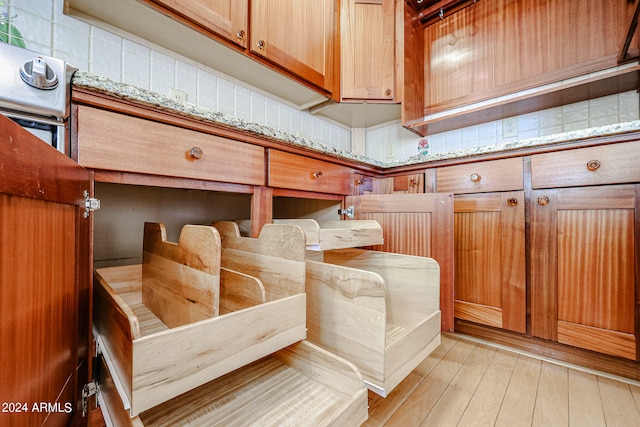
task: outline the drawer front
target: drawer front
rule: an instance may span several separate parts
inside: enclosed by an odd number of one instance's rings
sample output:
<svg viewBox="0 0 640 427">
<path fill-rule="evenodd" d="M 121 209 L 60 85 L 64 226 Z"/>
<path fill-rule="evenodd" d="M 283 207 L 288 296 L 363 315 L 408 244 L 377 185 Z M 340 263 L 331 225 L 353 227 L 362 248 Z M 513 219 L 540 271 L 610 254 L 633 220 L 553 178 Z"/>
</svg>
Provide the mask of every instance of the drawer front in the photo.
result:
<svg viewBox="0 0 640 427">
<path fill-rule="evenodd" d="M 531 166 L 532 188 L 546 188 L 595 185 L 636 182 L 640 182 L 640 141 L 630 142 L 534 155 L 531 158 Z"/>
<path fill-rule="evenodd" d="M 522 190 L 523 188 L 523 162 L 521 158 L 504 159 L 443 167 L 436 170 L 436 183 L 438 192 L 452 193 L 456 194 Z"/>
<path fill-rule="evenodd" d="M 269 154 L 269 186 L 274 187 L 316 192 L 347 195 L 351 194 L 354 178 L 354 172 L 350 168 L 315 159 L 311 159 L 301 156 L 270 149 Z"/>
<path fill-rule="evenodd" d="M 139 173 L 255 185 L 265 185 L 266 180 L 264 148 L 225 138 L 121 114 L 80 106 L 78 110 L 78 160 L 81 165 L 88 168 Z"/>
</svg>

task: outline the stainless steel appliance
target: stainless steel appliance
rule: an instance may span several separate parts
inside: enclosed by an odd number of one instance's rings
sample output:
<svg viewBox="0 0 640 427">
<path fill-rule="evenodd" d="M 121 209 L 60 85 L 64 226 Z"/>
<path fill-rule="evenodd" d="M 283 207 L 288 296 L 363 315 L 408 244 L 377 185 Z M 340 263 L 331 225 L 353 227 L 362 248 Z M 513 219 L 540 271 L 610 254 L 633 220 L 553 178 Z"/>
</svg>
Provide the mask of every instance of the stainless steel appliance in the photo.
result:
<svg viewBox="0 0 640 427">
<path fill-rule="evenodd" d="M 0 43 L 0 114 L 7 116 L 46 142 L 65 154 L 70 155 L 69 133 L 70 99 L 71 77 L 77 69 L 64 61 L 5 43 Z"/>
</svg>

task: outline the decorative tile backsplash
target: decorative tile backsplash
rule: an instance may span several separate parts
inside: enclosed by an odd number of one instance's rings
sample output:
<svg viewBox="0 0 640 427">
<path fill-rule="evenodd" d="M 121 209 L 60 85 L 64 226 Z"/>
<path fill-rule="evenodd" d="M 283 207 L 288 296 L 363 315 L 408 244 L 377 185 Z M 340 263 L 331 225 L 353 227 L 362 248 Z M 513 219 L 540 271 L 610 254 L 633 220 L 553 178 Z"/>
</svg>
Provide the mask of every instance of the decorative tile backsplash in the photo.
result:
<svg viewBox="0 0 640 427">
<path fill-rule="evenodd" d="M 111 32 L 62 13 L 64 0 L 0 0 L 0 15 L 12 16 L 12 24 L 21 30 L 27 48 L 44 54 L 62 58 L 82 70 L 165 95 L 171 95 L 171 88 L 186 93 L 187 102 L 246 120 L 345 151 L 352 151 L 352 135 L 358 135 L 354 149 L 370 158 L 385 162 L 404 159 L 426 150 L 431 154 L 488 146 L 493 144 L 636 120 L 640 119 L 640 97 L 633 91 L 517 116 L 517 136 L 507 138 L 503 136 L 502 121 L 490 122 L 420 138 L 397 123 L 365 129 L 363 145 L 360 129 L 349 129 L 292 107 L 269 95 L 200 64 L 141 39 L 119 31 Z"/>
<path fill-rule="evenodd" d="M 63 0 L 2 0 L 0 4 L 0 15 L 4 12 L 15 17 L 13 24 L 22 31 L 27 48 L 43 54 L 60 58 L 79 68 L 104 77 L 170 96 L 172 88 L 186 93 L 187 102 L 274 128 L 280 131 L 294 134 L 337 149 L 349 151 L 351 147 L 351 129 L 298 110 L 257 90 L 194 61 L 134 36 L 127 37 L 123 32 L 114 33 L 63 14 Z"/>
</svg>

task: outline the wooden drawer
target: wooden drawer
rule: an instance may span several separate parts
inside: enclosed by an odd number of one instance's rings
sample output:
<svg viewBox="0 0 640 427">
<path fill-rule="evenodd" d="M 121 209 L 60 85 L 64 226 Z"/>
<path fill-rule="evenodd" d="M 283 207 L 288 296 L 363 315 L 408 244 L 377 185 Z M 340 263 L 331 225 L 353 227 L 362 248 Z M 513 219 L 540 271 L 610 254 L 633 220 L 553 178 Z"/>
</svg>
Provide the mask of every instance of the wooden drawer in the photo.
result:
<svg viewBox="0 0 640 427">
<path fill-rule="evenodd" d="M 351 194 L 354 174 L 352 169 L 327 162 L 275 150 L 269 150 L 269 180 L 268 185 L 272 187 L 292 189 L 307 191 L 347 195 Z"/>
<path fill-rule="evenodd" d="M 531 166 L 532 188 L 546 188 L 595 185 L 621 183 L 640 182 L 640 141 L 592 147 L 556 152 L 535 155 L 531 157 Z"/>
<path fill-rule="evenodd" d="M 123 408 L 123 403 L 114 385 L 110 370 L 106 364 L 101 363 L 98 369 L 98 399 L 101 411 L 108 425 L 123 426 L 180 426 L 187 425 L 210 426 L 256 426 L 275 427 L 285 425 L 332 426 L 359 426 L 368 418 L 367 391 L 361 374 L 353 364 L 307 341 L 302 340 L 230 373 L 132 417 Z"/>
<path fill-rule="evenodd" d="M 184 227 L 178 244 L 165 241 L 146 245 L 143 265 L 109 267 L 95 270 L 94 321 L 97 341 L 111 373 L 124 410 L 132 417 L 305 338 L 306 334 L 305 255 L 304 234 L 298 226 L 266 224 L 257 239 L 240 237 L 235 223 L 215 222 L 214 242 L 217 239 L 217 260 L 202 234 L 186 234 L 191 227 Z M 199 320 L 192 320 L 193 306 L 206 304 L 210 295 L 219 301 L 213 315 L 201 315 Z M 145 234 L 145 242 L 158 239 Z M 164 232 L 154 232 L 155 236 L 164 236 Z M 177 315 L 188 322 L 176 321 Z M 219 276 L 209 281 L 208 275 Z M 201 226 L 196 229 L 214 229 Z"/>
<path fill-rule="evenodd" d="M 200 132 L 89 107 L 79 106 L 78 111 L 78 162 L 84 167 L 96 169 L 131 172 L 255 185 L 265 185 L 265 159 L 264 148 Z"/>
<path fill-rule="evenodd" d="M 437 191 L 455 194 L 523 190 L 523 164 L 521 158 L 510 158 L 483 162 L 479 162 L 438 168 L 436 174 Z"/>
</svg>

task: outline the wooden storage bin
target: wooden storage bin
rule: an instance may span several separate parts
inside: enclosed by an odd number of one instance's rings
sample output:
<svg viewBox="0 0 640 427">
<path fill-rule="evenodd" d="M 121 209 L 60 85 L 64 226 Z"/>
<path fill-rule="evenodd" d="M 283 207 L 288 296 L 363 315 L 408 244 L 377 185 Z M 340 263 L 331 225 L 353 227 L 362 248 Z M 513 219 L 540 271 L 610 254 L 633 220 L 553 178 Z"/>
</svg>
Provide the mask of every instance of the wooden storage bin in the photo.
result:
<svg viewBox="0 0 640 427">
<path fill-rule="evenodd" d="M 371 220 L 332 220 L 318 221 L 311 219 L 274 219 L 273 224 L 292 224 L 300 226 L 304 230 L 307 246 L 307 250 L 318 250 L 322 251 L 332 249 L 337 249 L 359 247 L 365 246 L 380 245 L 384 243 L 382 229 L 378 222 Z"/>
<path fill-rule="evenodd" d="M 358 369 L 352 364 L 307 341 L 303 340 L 151 409 L 132 419 L 121 409 L 122 405 L 104 366 L 99 371 L 100 388 L 98 396 L 105 418 L 114 425 L 156 426 L 203 425 L 245 426 L 250 425 L 279 427 L 283 425 L 298 426 L 359 426 L 368 418 L 367 392 Z"/>
<path fill-rule="evenodd" d="M 314 260 L 308 259 L 306 276 L 308 340 L 320 345 L 330 351 L 354 363 L 360 370 L 368 388 L 384 397 L 393 389 L 440 344 L 441 318 L 439 303 L 439 264 L 430 258 L 356 249 L 341 249 L 315 254 Z"/>
<path fill-rule="evenodd" d="M 143 265 L 96 269 L 95 308 L 94 320 L 98 344 L 114 377 L 114 385 L 119 391 L 125 408 L 134 416 L 159 404 L 305 338 L 305 251 L 304 236 L 299 227 L 286 225 L 269 225 L 264 227 L 258 239 L 241 238 L 234 223 L 221 223 L 221 228 L 205 227 L 218 237 L 219 263 L 219 315 L 192 321 L 170 328 L 151 309 L 143 303 Z M 186 250 L 180 250 L 183 240 L 182 235 L 178 245 L 167 242 L 160 246 L 176 255 L 174 261 L 164 257 L 153 267 L 166 272 L 173 285 L 166 289 L 173 293 L 165 300 L 164 312 L 173 315 L 177 312 L 169 304 L 173 301 L 178 308 L 184 301 L 196 306 L 200 298 L 190 291 L 181 296 L 182 284 L 177 282 L 184 272 L 173 275 L 170 271 L 183 269 L 185 263 L 199 268 L 208 263 L 202 248 L 206 246 L 200 239 Z M 246 270 L 257 272 L 254 276 L 228 269 L 223 264 L 251 264 Z M 214 278 L 213 287 L 201 294 L 216 293 Z M 188 277 L 203 273 L 190 271 Z M 150 249 L 145 237 L 145 253 Z M 174 267 L 175 259 L 182 265 Z M 165 289 L 156 287 L 162 295 Z M 156 252 L 150 259 L 159 257 Z"/>
</svg>

